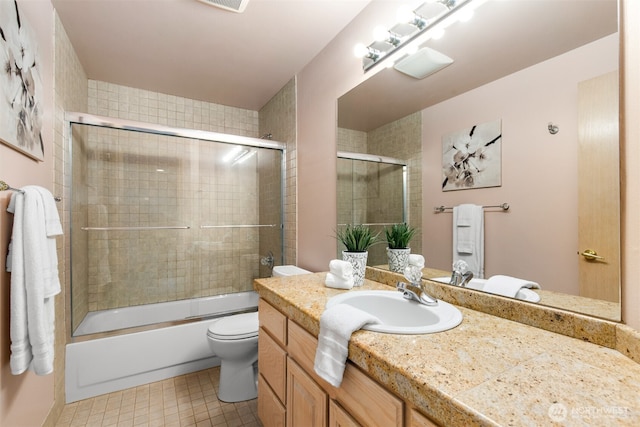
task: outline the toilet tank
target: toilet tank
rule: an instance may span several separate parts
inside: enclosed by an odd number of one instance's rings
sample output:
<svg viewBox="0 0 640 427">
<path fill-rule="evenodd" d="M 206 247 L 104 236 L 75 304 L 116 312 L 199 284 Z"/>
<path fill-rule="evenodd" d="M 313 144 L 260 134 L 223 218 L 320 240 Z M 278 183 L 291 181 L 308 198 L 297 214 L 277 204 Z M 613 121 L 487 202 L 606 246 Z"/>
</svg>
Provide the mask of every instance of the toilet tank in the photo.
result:
<svg viewBox="0 0 640 427">
<path fill-rule="evenodd" d="M 272 277 L 281 277 L 299 275 L 308 274 L 313 273 L 309 271 L 293 265 L 282 265 L 278 266 L 273 266 Z"/>
</svg>

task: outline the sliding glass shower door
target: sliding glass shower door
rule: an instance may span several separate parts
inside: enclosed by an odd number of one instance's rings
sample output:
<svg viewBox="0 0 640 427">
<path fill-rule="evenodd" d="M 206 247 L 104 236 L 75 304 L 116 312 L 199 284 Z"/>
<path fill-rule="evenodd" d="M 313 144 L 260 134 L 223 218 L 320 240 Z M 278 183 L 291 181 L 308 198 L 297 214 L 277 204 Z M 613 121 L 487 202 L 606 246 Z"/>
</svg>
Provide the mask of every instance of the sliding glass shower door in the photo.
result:
<svg viewBox="0 0 640 427">
<path fill-rule="evenodd" d="M 252 138 L 229 137 L 239 142 L 221 142 L 213 140 L 207 133 L 199 133 L 197 138 L 165 134 L 161 131 L 144 131 L 73 123 L 71 149 L 72 156 L 71 263 L 72 329 L 74 330 L 88 312 L 116 308 L 247 291 L 252 290 L 252 278 L 269 276 L 270 270 L 259 262 L 266 254 L 273 253 L 278 263 L 282 262 L 282 204 L 283 149 L 276 143 L 267 142 L 264 146 Z"/>
</svg>

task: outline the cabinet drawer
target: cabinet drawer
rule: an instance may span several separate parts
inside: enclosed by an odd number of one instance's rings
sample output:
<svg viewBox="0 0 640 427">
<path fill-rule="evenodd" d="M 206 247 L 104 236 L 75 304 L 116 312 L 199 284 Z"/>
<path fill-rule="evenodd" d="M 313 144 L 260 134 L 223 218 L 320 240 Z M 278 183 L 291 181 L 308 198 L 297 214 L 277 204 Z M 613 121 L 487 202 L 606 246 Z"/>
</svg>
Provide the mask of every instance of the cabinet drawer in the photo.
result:
<svg viewBox="0 0 640 427">
<path fill-rule="evenodd" d="M 270 333 L 277 342 L 282 346 L 286 346 L 287 326 L 287 320 L 285 316 L 275 308 L 260 298 L 258 307 L 259 309 L 259 322 L 260 326 Z"/>
<path fill-rule="evenodd" d="M 259 375 L 258 384 L 258 415 L 263 426 L 266 427 L 285 427 L 286 423 L 286 410 L 283 404 L 279 400 L 267 383 L 262 375 Z"/>
<path fill-rule="evenodd" d="M 281 402 L 285 402 L 286 398 L 285 392 L 286 382 L 286 353 L 276 342 L 270 335 L 265 332 L 261 327 L 259 331 L 258 354 L 258 364 L 259 372 L 269 384 Z"/>
<path fill-rule="evenodd" d="M 343 408 L 357 420 L 360 424 L 368 426 L 396 426 L 401 427 L 403 423 L 403 402 L 365 374 L 351 363 L 347 363 L 342 382 L 340 388 L 334 388 L 324 381 L 320 380 L 314 370 L 314 362 L 317 345 L 317 339 L 295 323 L 289 320 L 288 331 L 288 354 L 306 371 L 315 379 L 341 404 Z"/>
<path fill-rule="evenodd" d="M 403 427 L 403 401 L 396 397 L 370 378 L 354 365 L 348 363 L 344 373 L 341 386 L 336 389 L 336 399 L 344 408 L 348 412 L 363 425 L 370 426 L 392 426 Z"/>
<path fill-rule="evenodd" d="M 314 363 L 317 344 L 317 339 L 293 321 L 289 320 L 288 329 L 288 344 L 287 348 L 290 356 L 306 371 L 315 375 L 314 368 Z M 329 385 L 326 382 L 324 384 Z"/>
</svg>

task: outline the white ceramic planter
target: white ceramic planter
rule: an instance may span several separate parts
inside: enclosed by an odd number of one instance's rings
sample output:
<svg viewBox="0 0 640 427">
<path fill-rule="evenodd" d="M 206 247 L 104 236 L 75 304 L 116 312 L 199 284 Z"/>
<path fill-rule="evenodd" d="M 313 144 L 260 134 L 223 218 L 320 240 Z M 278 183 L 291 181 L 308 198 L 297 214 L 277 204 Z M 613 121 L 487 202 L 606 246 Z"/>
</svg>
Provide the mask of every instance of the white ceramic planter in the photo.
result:
<svg viewBox="0 0 640 427">
<path fill-rule="evenodd" d="M 343 251 L 342 253 L 344 261 L 350 262 L 353 267 L 354 286 L 357 287 L 362 286 L 364 282 L 367 260 L 368 256 L 368 252 L 353 252 Z"/>
<path fill-rule="evenodd" d="M 388 266 L 390 271 L 400 273 L 404 273 L 404 271 L 408 265 L 409 261 L 409 257 L 411 250 L 410 248 L 399 249 L 395 249 L 387 248 L 388 262 Z"/>
</svg>

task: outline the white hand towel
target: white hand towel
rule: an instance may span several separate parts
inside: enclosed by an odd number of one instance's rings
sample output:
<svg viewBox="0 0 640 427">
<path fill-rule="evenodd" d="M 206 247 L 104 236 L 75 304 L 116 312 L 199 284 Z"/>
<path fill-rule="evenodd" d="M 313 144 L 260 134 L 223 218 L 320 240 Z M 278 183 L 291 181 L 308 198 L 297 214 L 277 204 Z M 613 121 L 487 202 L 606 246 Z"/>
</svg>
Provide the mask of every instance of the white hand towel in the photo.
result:
<svg viewBox="0 0 640 427">
<path fill-rule="evenodd" d="M 473 273 L 475 278 L 484 278 L 484 211 L 481 205 L 464 204 L 454 207 L 453 212 L 453 262 L 459 260 L 463 260 L 468 264 L 469 270 Z"/>
<path fill-rule="evenodd" d="M 343 260 L 334 259 L 329 262 L 329 271 L 334 275 L 339 278 L 349 279 L 353 279 L 353 267 L 351 263 Z"/>
<path fill-rule="evenodd" d="M 523 288 L 540 289 L 540 285 L 538 283 L 526 280 L 503 275 L 496 275 L 489 278 L 483 288 L 483 291 L 499 295 L 515 298 L 519 290 Z"/>
<path fill-rule="evenodd" d="M 321 316 L 317 350 L 315 356 L 314 371 L 322 378 L 335 387 L 340 387 L 348 354 L 348 343 L 353 332 L 370 323 L 379 323 L 378 318 L 347 304 L 338 304 L 326 309 Z"/>
<path fill-rule="evenodd" d="M 409 265 L 417 267 L 421 269 L 425 267 L 425 259 L 422 255 L 416 254 L 410 254 L 409 257 Z"/>
<path fill-rule="evenodd" d="M 10 254 L 11 284 L 11 323 L 10 327 L 11 345 L 10 367 L 13 374 L 18 375 L 31 367 L 37 375 L 46 375 L 53 371 L 54 341 L 54 295 L 60 292 L 60 285 L 58 277 L 55 238 L 47 236 L 50 232 L 54 237 L 62 231 L 61 226 L 56 223 L 57 212 L 52 214 L 53 197 L 47 190 L 32 186 L 23 187 L 24 193 L 13 193 L 8 211 L 14 213 L 14 224 L 12 234 L 12 249 Z"/>
<path fill-rule="evenodd" d="M 339 277 L 330 272 L 326 274 L 325 283 L 327 287 L 339 289 L 352 289 L 354 285 L 354 280 L 353 276 L 347 278 Z"/>
</svg>

